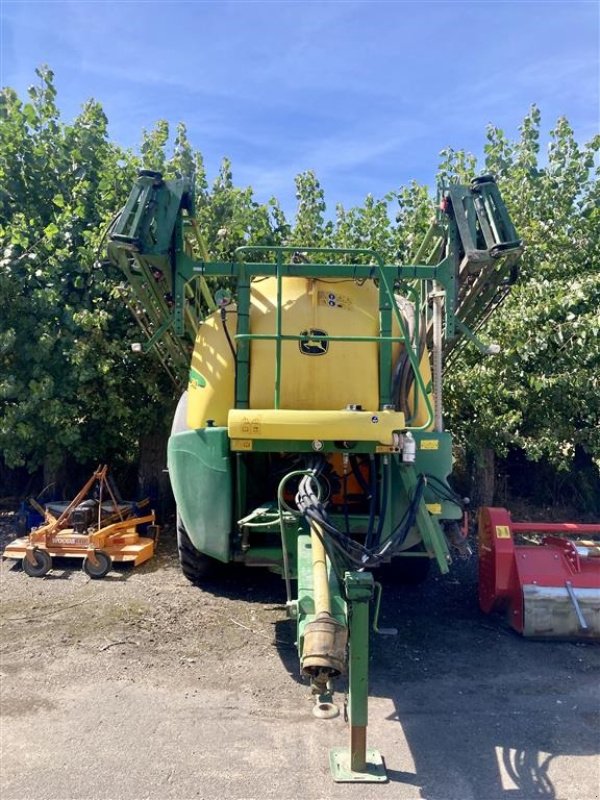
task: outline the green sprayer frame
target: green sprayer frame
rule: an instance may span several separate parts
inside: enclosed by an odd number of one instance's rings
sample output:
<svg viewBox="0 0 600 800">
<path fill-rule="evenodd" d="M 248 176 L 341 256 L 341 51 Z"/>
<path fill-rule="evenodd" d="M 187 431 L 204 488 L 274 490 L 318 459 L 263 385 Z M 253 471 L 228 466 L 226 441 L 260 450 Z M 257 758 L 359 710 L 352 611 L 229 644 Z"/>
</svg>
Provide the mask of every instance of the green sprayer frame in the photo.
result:
<svg viewBox="0 0 600 800">
<path fill-rule="evenodd" d="M 462 508 L 447 495 L 433 514 L 430 510 L 435 495 L 422 485 L 424 474 L 443 484 L 452 468 L 451 435 L 443 430 L 441 411 L 442 358 L 451 357 L 460 343 L 471 340 L 483 351 L 492 351 L 479 341 L 475 333 L 505 297 L 515 279 L 522 246 L 492 176 L 476 178 L 467 186 L 452 184 L 440 190 L 441 205 L 411 265 L 387 264 L 375 250 L 360 248 L 304 248 L 285 246 L 245 246 L 237 249 L 231 261 L 211 261 L 194 218 L 194 196 L 190 179 L 164 180 L 158 172 L 142 171 L 127 202 L 109 234 L 108 257 L 120 267 L 130 287 L 129 305 L 147 340 L 135 349 L 154 350 L 174 382 L 183 390 L 187 379 L 202 384 L 203 376 L 190 366 L 191 345 L 206 312 L 218 308 L 209 287 L 220 281 L 232 287 L 236 305 L 235 409 L 250 408 L 250 343 L 261 339 L 275 342 L 274 410 L 280 409 L 283 370 L 282 343 L 303 340 L 307 335 L 283 333 L 283 281 L 288 278 L 342 279 L 375 282 L 379 300 L 379 331 L 377 336 L 319 335 L 326 342 L 378 342 L 379 364 L 379 412 L 396 408 L 392 382 L 392 351 L 395 343 L 403 344 L 415 387 L 414 402 L 400 436 L 413 438 L 417 458 L 406 459 L 401 447 L 381 447 L 377 440 L 356 442 L 318 441 L 319 453 L 363 454 L 370 459 L 389 503 L 381 504 L 377 521 L 381 543 L 391 542 L 403 513 L 420 533 L 423 549 L 399 555 L 434 559 L 443 573 L 450 563 L 449 546 L 442 522 L 453 523 L 462 517 Z M 366 748 L 368 681 L 369 605 L 376 588 L 371 573 L 359 568 L 344 568 L 327 550 L 327 578 L 331 609 L 323 616 L 315 606 L 314 560 L 319 538 L 324 546 L 328 536 L 285 503 L 283 486 L 292 473 L 281 482 L 276 499 L 257 508 L 247 508 L 248 473 L 245 455 L 228 438 L 228 428 L 209 427 L 173 433 L 169 447 L 171 478 L 178 503 L 194 495 L 184 518 L 191 529 L 198 515 L 208 515 L 194 541 L 195 548 L 215 558 L 269 566 L 285 577 L 289 615 L 296 619 L 298 649 L 303 662 L 306 640 L 322 624 L 335 640 L 342 633 L 338 651 L 345 653 L 344 636 L 348 636 L 350 748 L 331 751 L 330 766 L 335 781 L 385 781 L 383 762 L 379 754 Z M 252 333 L 250 323 L 252 280 L 267 277 L 276 279 L 275 330 L 269 334 Z M 315 441 L 254 440 L 252 458 L 282 453 L 315 455 Z M 345 524 L 349 537 L 366 524 L 365 516 L 330 514 L 331 524 Z M 419 367 L 425 343 L 432 352 L 433 402 L 431 386 L 426 386 Z M 410 298 L 415 312 L 411 330 L 399 307 L 397 294 Z M 209 509 L 197 499 L 212 494 L 225 499 L 230 509 Z M 329 708 L 331 699 L 329 685 L 317 678 L 319 708 Z M 211 460 L 215 467 L 204 484 L 188 471 Z M 418 404 L 425 403 L 425 420 L 417 424 Z M 297 599 L 292 597 L 291 579 L 298 579 Z M 250 548 L 249 536 L 266 538 Z"/>
</svg>

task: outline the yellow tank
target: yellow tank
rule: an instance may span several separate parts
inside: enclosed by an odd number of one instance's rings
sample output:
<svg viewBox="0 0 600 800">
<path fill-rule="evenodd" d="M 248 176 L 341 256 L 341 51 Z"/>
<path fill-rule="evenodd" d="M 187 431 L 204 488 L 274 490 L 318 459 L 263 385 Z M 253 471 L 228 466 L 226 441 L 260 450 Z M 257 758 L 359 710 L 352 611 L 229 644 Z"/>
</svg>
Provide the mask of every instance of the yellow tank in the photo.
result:
<svg viewBox="0 0 600 800">
<path fill-rule="evenodd" d="M 188 391 L 187 424 L 192 429 L 205 428 L 208 420 L 213 420 L 216 426 L 226 426 L 228 413 L 234 405 L 235 367 L 233 355 L 225 334 L 219 312 L 215 312 L 207 317 L 199 327 L 191 362 Z M 237 322 L 236 306 L 229 306 L 227 310 L 227 323 L 234 348 L 235 344 L 234 334 Z"/>
<path fill-rule="evenodd" d="M 332 281 L 290 278 L 283 281 L 282 329 L 284 334 L 307 335 L 308 341 L 284 341 L 282 345 L 282 359 L 280 409 L 337 410 L 356 403 L 368 410 L 378 410 L 378 343 L 327 342 L 318 338 L 323 335 L 378 336 L 378 292 L 371 283 L 359 287 L 354 281 Z M 274 408 L 275 341 L 252 341 L 251 348 L 250 408 Z M 258 334 L 275 333 L 276 317 L 276 279 L 268 279 L 254 283 L 252 294 L 251 331 Z"/>
<path fill-rule="evenodd" d="M 283 278 L 282 287 L 282 333 L 307 336 L 304 341 L 282 341 L 280 408 L 294 410 L 340 410 L 351 404 L 360 405 L 366 411 L 379 411 L 379 367 L 377 342 L 328 342 L 319 337 L 330 335 L 377 336 L 379 331 L 379 300 L 377 287 L 370 281 L 360 285 L 351 280 L 298 278 Z M 210 419 L 218 426 L 227 426 L 228 411 L 234 407 L 234 360 L 219 313 L 215 312 L 200 325 L 191 364 L 188 403 L 188 423 L 191 428 L 203 428 Z M 250 346 L 250 409 L 274 409 L 275 358 L 275 341 L 253 340 Z M 274 334 L 276 330 L 276 301 L 277 283 L 273 277 L 253 281 L 251 290 L 250 332 L 256 334 Z M 227 306 L 227 325 L 232 340 L 236 330 L 237 318 L 235 305 Z M 429 381 L 429 362 L 425 353 L 421 369 L 426 385 Z M 419 405 L 424 422 L 425 405 L 422 399 Z M 395 345 L 394 360 L 400 351 L 400 345 Z M 394 335 L 399 331 L 394 324 Z"/>
</svg>

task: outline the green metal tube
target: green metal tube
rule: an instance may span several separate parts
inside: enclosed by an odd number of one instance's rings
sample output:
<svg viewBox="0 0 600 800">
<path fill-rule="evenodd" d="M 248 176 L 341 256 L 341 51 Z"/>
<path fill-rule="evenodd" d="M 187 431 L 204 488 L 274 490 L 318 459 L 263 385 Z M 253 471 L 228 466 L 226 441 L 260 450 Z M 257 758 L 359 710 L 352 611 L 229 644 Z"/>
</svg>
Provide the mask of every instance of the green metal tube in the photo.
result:
<svg viewBox="0 0 600 800">
<path fill-rule="evenodd" d="M 352 772 L 363 772 L 367 771 L 366 732 L 368 720 L 368 675 L 369 653 L 369 606 L 374 586 L 372 573 L 349 572 L 345 577 L 346 591 L 349 603 L 349 697 L 348 704 L 350 731 L 350 768 Z"/>
<path fill-rule="evenodd" d="M 282 330 L 282 286 L 281 263 L 281 253 L 277 252 L 277 297 L 276 320 L 276 348 L 275 371 L 274 402 L 274 408 L 279 410 L 280 404 L 281 374 Z"/>
<path fill-rule="evenodd" d="M 249 343 L 245 334 L 249 334 L 251 294 L 249 278 L 242 269 L 239 276 L 237 294 L 237 336 L 241 335 L 236 355 L 236 379 L 235 394 L 236 408 L 249 408 Z"/>
<path fill-rule="evenodd" d="M 367 342 L 377 342 L 381 341 L 394 342 L 404 342 L 403 336 L 380 336 L 326 335 L 319 335 L 319 339 L 330 341 Z M 239 339 L 275 340 L 279 338 L 282 341 L 297 341 L 306 339 L 306 336 L 295 334 L 283 334 L 279 337 L 275 334 L 237 334 L 234 338 Z"/>
<path fill-rule="evenodd" d="M 368 670 L 369 648 L 369 602 L 354 602 L 352 606 L 352 612 L 350 620 L 350 640 L 351 644 L 349 669 L 350 679 L 349 717 L 351 726 L 366 726 L 368 722 Z"/>
<path fill-rule="evenodd" d="M 343 278 L 353 280 L 360 280 L 377 278 L 377 266 L 373 264 L 357 265 L 337 263 L 317 264 L 282 264 L 282 272 L 283 276 L 314 278 L 326 282 L 331 278 Z M 276 277 L 277 268 L 275 263 L 263 262 L 197 262 L 183 254 L 177 260 L 188 280 L 198 275 L 210 276 L 236 277 L 241 266 L 245 268 L 249 276 Z M 440 278 L 439 266 L 423 265 L 392 265 L 384 267 L 399 280 L 436 280 Z"/>
<path fill-rule="evenodd" d="M 382 409 L 391 403 L 392 349 L 390 339 L 392 332 L 392 323 L 391 304 L 396 304 L 395 298 L 387 292 L 384 283 L 380 279 L 379 288 L 379 330 L 380 334 L 379 355 L 379 408 Z M 412 344 L 405 339 L 405 347 L 410 348 Z"/>
</svg>

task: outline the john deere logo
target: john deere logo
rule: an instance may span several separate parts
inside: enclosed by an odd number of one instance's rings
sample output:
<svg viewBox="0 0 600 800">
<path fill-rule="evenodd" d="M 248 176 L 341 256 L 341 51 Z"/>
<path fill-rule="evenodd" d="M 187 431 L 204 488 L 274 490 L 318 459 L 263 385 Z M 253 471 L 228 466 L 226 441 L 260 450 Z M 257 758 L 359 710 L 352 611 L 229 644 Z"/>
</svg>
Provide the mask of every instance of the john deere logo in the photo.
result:
<svg viewBox="0 0 600 800">
<path fill-rule="evenodd" d="M 300 336 L 304 338 L 299 340 L 299 347 L 302 354 L 314 356 L 324 355 L 328 352 L 329 343 L 327 339 L 322 337 L 326 337 L 327 333 L 323 330 L 311 328 L 300 332 Z"/>
</svg>

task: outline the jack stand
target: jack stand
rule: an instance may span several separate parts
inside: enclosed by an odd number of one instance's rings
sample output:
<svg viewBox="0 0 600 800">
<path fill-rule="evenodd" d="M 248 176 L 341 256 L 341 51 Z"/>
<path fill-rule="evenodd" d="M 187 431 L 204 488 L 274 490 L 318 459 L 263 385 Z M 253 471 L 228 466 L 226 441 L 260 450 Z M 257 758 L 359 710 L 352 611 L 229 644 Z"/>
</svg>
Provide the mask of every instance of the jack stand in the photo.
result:
<svg viewBox="0 0 600 800">
<path fill-rule="evenodd" d="M 350 748 L 332 748 L 329 757 L 331 774 L 335 782 L 387 782 L 387 775 L 381 754 L 376 750 L 366 748 L 366 739 L 368 715 L 368 657 L 369 635 L 369 603 L 373 595 L 374 586 L 373 577 L 369 572 L 347 572 L 344 580 L 348 605 L 349 633 L 349 700 Z"/>
</svg>

